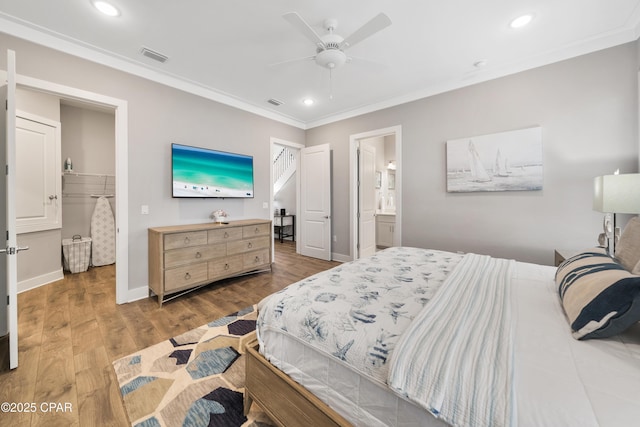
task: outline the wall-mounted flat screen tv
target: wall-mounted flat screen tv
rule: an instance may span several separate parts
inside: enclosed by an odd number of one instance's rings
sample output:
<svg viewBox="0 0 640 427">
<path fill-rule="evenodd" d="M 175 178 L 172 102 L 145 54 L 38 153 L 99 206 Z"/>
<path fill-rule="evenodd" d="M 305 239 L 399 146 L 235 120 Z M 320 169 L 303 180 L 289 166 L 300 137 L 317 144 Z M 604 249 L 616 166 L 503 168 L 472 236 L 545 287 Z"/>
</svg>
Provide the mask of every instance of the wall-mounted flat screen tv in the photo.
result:
<svg viewBox="0 0 640 427">
<path fill-rule="evenodd" d="M 172 196 L 176 198 L 253 198 L 254 194 L 253 156 L 251 156 L 177 144 L 173 143 L 172 148 Z"/>
</svg>

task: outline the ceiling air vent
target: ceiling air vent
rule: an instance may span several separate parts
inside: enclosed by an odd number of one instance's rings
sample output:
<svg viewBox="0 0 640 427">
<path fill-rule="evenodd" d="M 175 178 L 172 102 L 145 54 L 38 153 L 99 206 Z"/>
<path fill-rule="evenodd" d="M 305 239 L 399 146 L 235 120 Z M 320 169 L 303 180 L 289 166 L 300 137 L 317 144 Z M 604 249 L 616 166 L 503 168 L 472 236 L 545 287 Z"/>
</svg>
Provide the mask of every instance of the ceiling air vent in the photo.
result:
<svg viewBox="0 0 640 427">
<path fill-rule="evenodd" d="M 279 106 L 283 104 L 283 102 L 279 100 L 272 98 L 267 101 L 267 102 L 275 106 Z"/>
<path fill-rule="evenodd" d="M 141 51 L 142 55 L 159 62 L 163 63 L 167 61 L 168 57 L 162 54 L 152 50 L 145 47 L 143 47 Z"/>
</svg>

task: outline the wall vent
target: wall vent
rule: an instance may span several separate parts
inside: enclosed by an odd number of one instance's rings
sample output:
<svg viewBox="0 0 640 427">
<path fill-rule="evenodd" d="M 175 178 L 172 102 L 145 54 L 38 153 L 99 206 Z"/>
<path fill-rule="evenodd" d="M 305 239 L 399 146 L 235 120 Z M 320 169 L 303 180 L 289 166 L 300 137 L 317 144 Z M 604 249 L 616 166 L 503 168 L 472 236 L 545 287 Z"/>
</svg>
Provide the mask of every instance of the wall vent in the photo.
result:
<svg viewBox="0 0 640 427">
<path fill-rule="evenodd" d="M 267 102 L 275 106 L 279 106 L 283 104 L 283 102 L 279 100 L 272 98 L 267 101 Z"/>
<path fill-rule="evenodd" d="M 162 63 L 166 62 L 168 60 L 168 56 L 162 54 L 158 52 L 152 50 L 145 47 L 144 46 L 141 50 L 142 55 L 143 55 L 149 58 Z"/>
</svg>

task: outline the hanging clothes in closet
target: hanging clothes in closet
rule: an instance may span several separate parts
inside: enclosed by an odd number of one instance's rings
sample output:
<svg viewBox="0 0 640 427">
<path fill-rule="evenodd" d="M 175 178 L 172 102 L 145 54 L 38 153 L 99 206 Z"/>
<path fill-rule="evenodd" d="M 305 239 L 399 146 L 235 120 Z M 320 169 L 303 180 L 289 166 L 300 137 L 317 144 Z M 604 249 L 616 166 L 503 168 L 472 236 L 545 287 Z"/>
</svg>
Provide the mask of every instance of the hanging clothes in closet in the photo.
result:
<svg viewBox="0 0 640 427">
<path fill-rule="evenodd" d="M 102 266 L 112 264 L 116 262 L 115 237 L 115 221 L 109 201 L 106 197 L 102 196 L 97 199 L 96 205 L 91 220 L 92 256 L 92 266 Z"/>
</svg>

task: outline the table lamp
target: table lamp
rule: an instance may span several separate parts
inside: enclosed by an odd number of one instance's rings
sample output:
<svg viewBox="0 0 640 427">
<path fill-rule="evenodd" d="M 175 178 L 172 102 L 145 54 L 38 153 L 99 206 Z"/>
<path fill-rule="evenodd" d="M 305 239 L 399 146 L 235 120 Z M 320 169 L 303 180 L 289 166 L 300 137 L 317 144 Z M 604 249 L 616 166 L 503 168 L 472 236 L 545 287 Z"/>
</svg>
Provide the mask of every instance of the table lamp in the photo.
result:
<svg viewBox="0 0 640 427">
<path fill-rule="evenodd" d="M 594 180 L 594 188 L 593 209 L 597 211 L 605 213 L 603 225 L 605 234 L 608 241 L 607 248 L 610 256 L 615 256 L 616 234 L 616 214 L 636 214 L 640 213 L 640 174 L 619 174 L 616 172 L 615 174 L 596 177 Z"/>
</svg>

